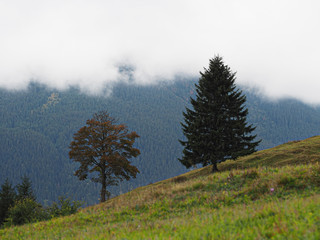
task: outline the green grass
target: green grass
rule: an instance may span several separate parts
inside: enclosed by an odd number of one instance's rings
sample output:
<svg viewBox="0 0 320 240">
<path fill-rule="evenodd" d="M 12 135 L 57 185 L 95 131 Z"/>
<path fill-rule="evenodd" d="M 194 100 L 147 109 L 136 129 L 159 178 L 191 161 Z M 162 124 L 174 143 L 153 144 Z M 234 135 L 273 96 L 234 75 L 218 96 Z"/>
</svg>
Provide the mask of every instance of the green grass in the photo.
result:
<svg viewBox="0 0 320 240">
<path fill-rule="evenodd" d="M 210 167 L 198 169 L 177 177 L 136 189 L 132 191 L 109 200 L 105 203 L 83 209 L 76 214 L 70 216 L 32 224 L 0 230 L 0 239 L 272 239 L 320 239 L 320 137 L 314 137 L 303 141 L 287 143 L 272 149 L 261 151 L 233 162 L 227 162 L 219 165 L 221 172 L 216 174 L 209 174 Z"/>
</svg>

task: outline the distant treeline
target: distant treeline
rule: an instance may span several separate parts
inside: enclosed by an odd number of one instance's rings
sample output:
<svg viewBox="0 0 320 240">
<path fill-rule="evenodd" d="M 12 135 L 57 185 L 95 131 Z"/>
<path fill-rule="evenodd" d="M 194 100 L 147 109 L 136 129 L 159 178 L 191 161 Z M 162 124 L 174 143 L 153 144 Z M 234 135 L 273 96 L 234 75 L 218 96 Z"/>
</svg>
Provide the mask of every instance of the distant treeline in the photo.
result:
<svg viewBox="0 0 320 240">
<path fill-rule="evenodd" d="M 5 182 L 0 185 L 0 228 L 3 226 L 21 225 L 26 223 L 30 223 L 44 220 L 48 220 L 55 217 L 71 215 L 77 211 L 81 205 L 81 202 L 76 201 L 72 201 L 68 198 L 63 197 L 59 197 L 58 202 L 54 202 L 49 206 L 43 206 L 39 203 L 37 201 L 33 191 L 32 184 L 30 180 L 27 176 L 23 176 L 20 183 L 16 186 L 13 186 L 7 178 Z"/>
</svg>

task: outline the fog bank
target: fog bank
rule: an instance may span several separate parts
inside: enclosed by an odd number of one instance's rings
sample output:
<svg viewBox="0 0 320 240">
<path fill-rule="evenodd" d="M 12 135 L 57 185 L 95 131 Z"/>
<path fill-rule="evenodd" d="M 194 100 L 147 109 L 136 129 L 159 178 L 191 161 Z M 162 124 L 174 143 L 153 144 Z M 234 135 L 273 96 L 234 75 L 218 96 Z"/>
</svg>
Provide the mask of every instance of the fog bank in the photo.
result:
<svg viewBox="0 0 320 240">
<path fill-rule="evenodd" d="M 320 103 L 320 74 L 318 70 L 320 51 L 320 2 L 315 0 L 300 1 L 296 0 L 266 1 L 238 0 L 183 0 L 160 1 L 152 0 L 91 0 L 58 0 L 54 1 L 44 0 L 5 0 L 0 2 L 0 87 L 8 89 L 24 89 L 30 81 L 36 81 L 58 89 L 66 89 L 71 86 L 77 86 L 90 93 L 101 93 L 101 89 L 111 89 L 113 84 L 120 81 L 127 82 L 129 77 L 118 69 L 124 66 L 130 66 L 132 76 L 135 84 L 154 84 L 160 81 L 172 81 L 176 76 L 197 77 L 202 69 L 208 65 L 209 59 L 219 54 L 237 75 L 238 83 L 260 88 L 264 94 L 272 98 L 293 97 L 308 103 Z"/>
</svg>

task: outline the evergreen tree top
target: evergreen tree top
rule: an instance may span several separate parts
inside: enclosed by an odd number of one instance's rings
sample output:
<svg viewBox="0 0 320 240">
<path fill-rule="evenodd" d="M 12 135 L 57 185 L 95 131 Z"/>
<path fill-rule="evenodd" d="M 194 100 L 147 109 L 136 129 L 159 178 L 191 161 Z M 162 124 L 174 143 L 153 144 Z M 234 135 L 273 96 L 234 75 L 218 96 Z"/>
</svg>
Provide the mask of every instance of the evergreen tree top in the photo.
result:
<svg viewBox="0 0 320 240">
<path fill-rule="evenodd" d="M 18 200 L 27 199 L 25 198 L 31 199 L 35 201 L 36 199 L 34 192 L 33 192 L 31 180 L 26 176 L 22 176 L 24 177 L 21 177 L 21 183 L 17 185 L 17 198 Z"/>
</svg>

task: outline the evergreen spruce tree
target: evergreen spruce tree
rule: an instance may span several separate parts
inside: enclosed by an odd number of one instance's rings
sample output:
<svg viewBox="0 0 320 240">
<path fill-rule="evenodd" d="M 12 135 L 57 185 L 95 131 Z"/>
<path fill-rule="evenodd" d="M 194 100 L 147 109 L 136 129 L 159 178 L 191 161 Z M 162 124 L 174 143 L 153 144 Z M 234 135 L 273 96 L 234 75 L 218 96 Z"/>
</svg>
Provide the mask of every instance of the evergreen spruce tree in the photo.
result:
<svg viewBox="0 0 320 240">
<path fill-rule="evenodd" d="M 4 183 L 1 185 L 0 194 L 0 226 L 2 225 L 5 220 L 8 216 L 8 214 L 9 208 L 13 206 L 16 199 L 16 193 L 14 189 L 14 188 L 7 178 Z"/>
<path fill-rule="evenodd" d="M 32 188 L 32 184 L 30 179 L 26 176 L 22 176 L 24 177 L 21 177 L 21 183 L 16 186 L 17 190 L 17 200 L 23 200 L 28 198 L 29 199 L 36 201 L 36 198 Z"/>
<path fill-rule="evenodd" d="M 208 69 L 204 68 L 204 73 L 200 72 L 201 76 L 197 85 L 196 83 L 196 99 L 191 98 L 191 102 L 193 109 L 186 108 L 186 112 L 183 113 L 185 123 L 181 123 L 186 140 L 180 140 L 180 143 L 184 146 L 183 155 L 179 161 L 188 168 L 192 166 L 200 163 L 204 166 L 212 164 L 212 172 L 218 171 L 217 164 L 228 159 L 236 159 L 240 156 L 246 155 L 254 152 L 260 141 L 254 141 L 256 135 L 249 134 L 256 128 L 247 124 L 246 119 L 248 112 L 244 105 L 246 98 L 239 89 L 236 88 L 235 81 L 235 75 L 223 61 L 221 57 L 217 56 L 210 60 Z"/>
</svg>

